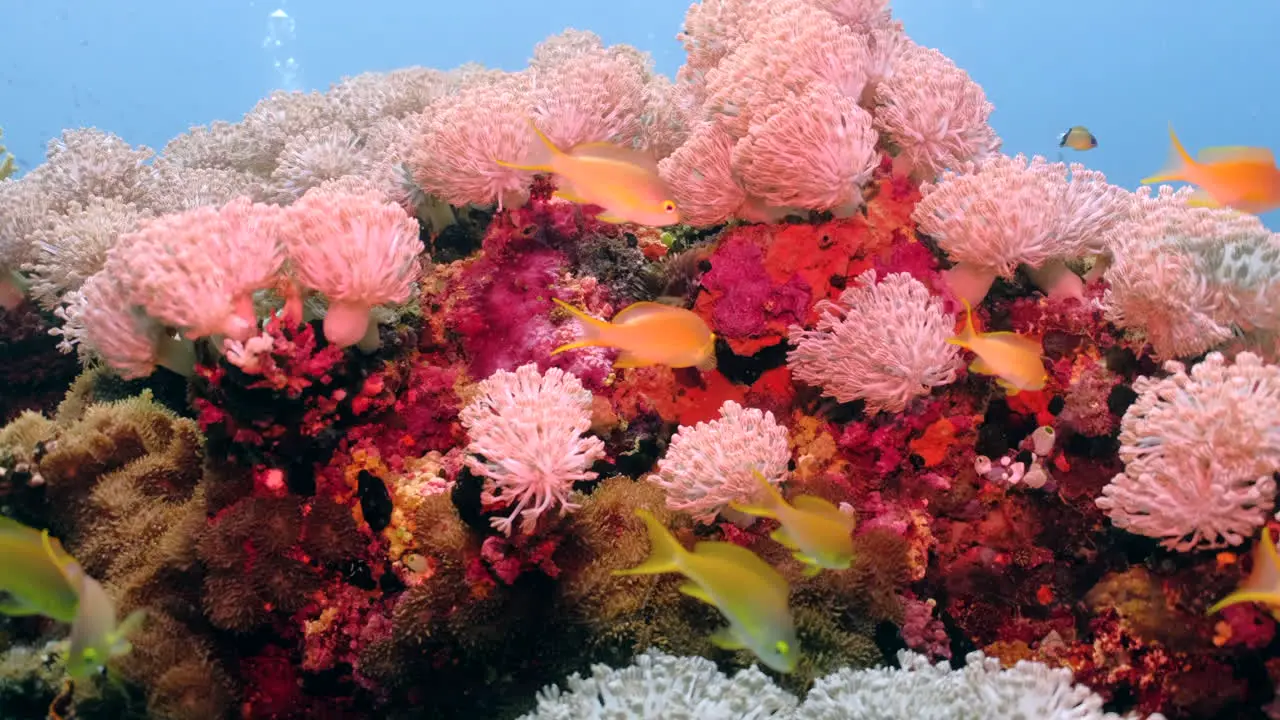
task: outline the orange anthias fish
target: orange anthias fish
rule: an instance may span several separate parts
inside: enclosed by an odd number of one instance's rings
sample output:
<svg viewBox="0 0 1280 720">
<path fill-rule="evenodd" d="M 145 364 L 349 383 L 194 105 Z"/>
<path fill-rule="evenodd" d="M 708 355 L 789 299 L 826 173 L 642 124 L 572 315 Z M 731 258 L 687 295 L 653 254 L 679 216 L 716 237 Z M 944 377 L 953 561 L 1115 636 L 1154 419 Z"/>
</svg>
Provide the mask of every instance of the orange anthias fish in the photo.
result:
<svg viewBox="0 0 1280 720">
<path fill-rule="evenodd" d="M 676 224 L 680 221 L 680 214 L 670 191 L 658 173 L 656 161 L 648 153 L 603 142 L 583 143 L 566 152 L 560 149 L 534 125 L 533 131 L 550 152 L 550 157 L 542 164 L 524 165 L 498 160 L 498 165 L 526 171 L 552 173 L 557 177 L 558 189 L 554 196 L 576 203 L 597 205 L 605 211 L 596 217 L 604 222 L 619 223 L 626 222 L 658 227 Z"/>
<path fill-rule="evenodd" d="M 593 317 L 556 298 L 556 303 L 578 319 L 584 330 L 583 338 L 552 350 L 552 355 L 577 348 L 597 346 L 615 348 L 621 351 L 614 364 L 618 368 L 633 368 L 654 365 L 665 365 L 673 368 L 696 367 L 704 371 L 715 368 L 715 336 L 702 318 L 686 309 L 650 302 L 637 302 L 618 312 L 610 322 Z"/>
<path fill-rule="evenodd" d="M 962 300 L 966 313 L 966 326 L 959 334 L 946 342 L 969 350 L 977 356 L 969 368 L 972 372 L 997 376 L 997 383 L 1011 395 L 1023 390 L 1032 391 L 1043 389 L 1047 381 L 1047 374 L 1042 360 L 1043 350 L 1039 342 L 1031 338 L 1011 332 L 978 332 L 974 326 L 972 309 L 967 301 Z"/>
<path fill-rule="evenodd" d="M 1167 167 L 1154 175 L 1143 179 L 1142 184 L 1180 181 L 1196 185 L 1198 189 L 1189 202 L 1193 205 L 1211 207 L 1228 207 L 1247 213 L 1262 214 L 1280 207 L 1280 173 L 1273 153 L 1267 148 L 1239 146 L 1214 147 L 1202 149 L 1194 160 L 1187 152 L 1170 126 L 1172 157 Z"/>
</svg>

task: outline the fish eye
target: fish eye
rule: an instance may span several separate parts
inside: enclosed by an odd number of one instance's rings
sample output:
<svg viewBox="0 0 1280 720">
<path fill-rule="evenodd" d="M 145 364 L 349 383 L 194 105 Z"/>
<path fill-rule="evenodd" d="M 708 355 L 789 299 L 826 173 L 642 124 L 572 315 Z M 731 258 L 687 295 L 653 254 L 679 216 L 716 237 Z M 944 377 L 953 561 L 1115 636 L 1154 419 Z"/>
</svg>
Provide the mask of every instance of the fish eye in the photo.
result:
<svg viewBox="0 0 1280 720">
<path fill-rule="evenodd" d="M 778 641 L 775 646 L 775 650 L 780 654 L 785 656 L 790 652 L 790 648 L 789 644 L 785 641 Z"/>
<path fill-rule="evenodd" d="M 665 200 L 662 205 L 663 211 L 667 213 L 673 213 L 676 209 L 676 205 L 674 201 L 670 200 Z"/>
</svg>

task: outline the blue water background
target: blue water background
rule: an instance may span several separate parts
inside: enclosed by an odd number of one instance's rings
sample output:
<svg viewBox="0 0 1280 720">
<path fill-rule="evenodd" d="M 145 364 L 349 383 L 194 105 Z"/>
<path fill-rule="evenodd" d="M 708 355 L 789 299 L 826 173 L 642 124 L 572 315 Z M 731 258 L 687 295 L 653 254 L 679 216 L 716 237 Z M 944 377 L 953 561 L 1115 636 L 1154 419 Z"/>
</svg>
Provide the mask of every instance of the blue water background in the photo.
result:
<svg viewBox="0 0 1280 720">
<path fill-rule="evenodd" d="M 609 43 L 628 43 L 652 52 L 659 70 L 672 76 L 684 58 L 676 39 L 688 3 L 683 0 L 464 0 L 366 0 L 357 4 L 346 0 L 5 0 L 0 3 L 0 122 L 7 144 L 25 168 L 42 160 L 45 142 L 66 127 L 94 125 L 155 149 L 190 126 L 218 119 L 236 120 L 268 91 L 282 86 L 322 90 L 345 75 L 412 65 L 446 68 L 470 61 L 511 70 L 523 67 L 535 43 L 567 27 L 594 30 Z M 894 10 L 916 42 L 941 49 L 980 82 L 997 109 L 992 120 L 1009 153 L 1042 154 L 1058 160 L 1057 135 L 1070 125 L 1085 124 L 1099 137 L 1100 147 L 1085 154 L 1066 153 L 1128 188 L 1163 164 L 1168 152 L 1167 125 L 1171 120 L 1189 149 L 1210 145 L 1264 145 L 1280 151 L 1280 1 L 1257 0 L 1205 3 L 1188 0 L 1080 0 L 1071 3 L 1018 0 L 896 0 Z M 269 14 L 282 7 L 294 22 L 293 34 L 274 44 Z M 297 73 L 282 72 L 275 64 L 293 57 Z M 1263 218 L 1280 230 L 1280 211 Z"/>
</svg>

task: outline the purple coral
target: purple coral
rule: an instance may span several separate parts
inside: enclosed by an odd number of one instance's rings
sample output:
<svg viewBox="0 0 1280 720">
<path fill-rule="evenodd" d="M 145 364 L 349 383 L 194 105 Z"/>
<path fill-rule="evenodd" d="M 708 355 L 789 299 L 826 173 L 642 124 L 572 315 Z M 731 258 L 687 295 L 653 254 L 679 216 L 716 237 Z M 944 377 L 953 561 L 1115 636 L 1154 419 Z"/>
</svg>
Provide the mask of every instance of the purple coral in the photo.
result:
<svg viewBox="0 0 1280 720">
<path fill-rule="evenodd" d="M 1215 351 L 1188 372 L 1182 364 L 1172 360 L 1164 366 L 1171 375 L 1162 379 L 1142 377 L 1133 384 L 1140 397 L 1127 411 L 1121 423 L 1119 456 L 1126 462 L 1125 471 L 1113 478 L 1095 504 L 1107 512 L 1116 526 L 1134 533 L 1162 539 L 1163 546 L 1181 551 L 1239 545 L 1266 521 L 1273 507 L 1276 488 L 1273 473 L 1280 469 L 1280 427 L 1274 418 L 1280 417 L 1280 366 L 1264 364 L 1260 357 L 1244 351 L 1230 364 Z"/>
<path fill-rule="evenodd" d="M 521 518 L 521 532 L 530 533 L 543 513 L 558 506 L 562 513 L 578 508 L 569 498 L 575 482 L 594 480 L 598 474 L 587 469 L 604 455 L 604 443 L 597 437 L 582 437 L 591 425 L 592 395 L 577 378 L 555 367 L 540 375 L 535 364 L 525 364 L 514 372 L 498 371 L 479 384 L 478 395 L 460 412 L 460 419 L 470 437 L 465 464 L 471 472 L 485 479 L 481 500 L 486 504 L 502 506 L 510 511 L 508 515 L 491 519 L 492 526 L 510 536 L 516 516 Z"/>
<path fill-rule="evenodd" d="M 875 270 L 868 270 L 857 278 L 857 283 L 843 292 L 838 302 L 820 301 L 816 308 L 821 316 L 815 329 L 808 330 L 792 325 L 789 336 L 796 347 L 787 356 L 794 378 L 824 389 L 824 394 L 842 402 L 865 399 L 867 412 L 900 412 L 916 397 L 927 394 L 934 387 L 954 382 L 959 365 L 957 349 L 945 341 L 953 334 L 953 318 L 944 312 L 941 300 L 931 294 L 924 284 L 905 273 L 893 273 L 877 283 Z"/>
</svg>

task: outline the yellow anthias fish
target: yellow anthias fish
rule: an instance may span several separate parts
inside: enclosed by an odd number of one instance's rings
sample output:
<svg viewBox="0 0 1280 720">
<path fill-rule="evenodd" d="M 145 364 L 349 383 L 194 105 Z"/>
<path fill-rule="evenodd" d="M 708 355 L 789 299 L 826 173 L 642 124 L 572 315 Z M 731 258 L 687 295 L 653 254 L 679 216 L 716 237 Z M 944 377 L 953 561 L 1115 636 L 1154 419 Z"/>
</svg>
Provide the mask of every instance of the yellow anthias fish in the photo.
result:
<svg viewBox="0 0 1280 720">
<path fill-rule="evenodd" d="M 746 514 L 778 520 L 782 526 L 770 534 L 773 539 L 793 551 L 793 556 L 806 565 L 805 576 L 813 577 L 824 569 L 842 570 L 850 567 L 854 552 L 852 532 L 856 526 L 856 520 L 825 499 L 808 495 L 796 496 L 790 505 L 772 484 L 757 470 L 752 470 L 760 486 L 760 498 L 757 505 L 730 503 L 730 507 Z"/>
<path fill-rule="evenodd" d="M 596 218 L 609 223 L 627 222 L 658 227 L 676 224 L 680 221 L 680 213 L 669 189 L 658 173 L 657 164 L 649 153 L 603 142 L 583 143 L 566 152 L 560 149 L 534 125 L 530 123 L 537 136 L 550 152 L 550 157 L 544 163 L 527 165 L 498 160 L 498 165 L 526 171 L 552 173 L 557 177 L 558 189 L 554 196 L 576 203 L 597 205 L 605 210 Z"/>
<path fill-rule="evenodd" d="M 1096 138 L 1088 129 L 1083 126 L 1073 126 L 1059 136 L 1059 147 L 1068 147 L 1078 151 L 1086 151 L 1098 147 L 1098 142 Z"/>
<path fill-rule="evenodd" d="M 1041 344 L 1034 339 L 1008 331 L 979 333 L 974 326 L 972 309 L 969 303 L 962 299 L 966 314 L 966 326 L 960 334 L 947 340 L 951 344 L 967 349 L 977 356 L 969 368 L 974 373 L 997 376 L 997 383 L 1011 395 L 1024 390 L 1033 391 L 1043 389 L 1048 378 L 1042 359 L 1043 351 Z"/>
<path fill-rule="evenodd" d="M 671 533 L 648 511 L 641 509 L 635 513 L 645 522 L 651 544 L 650 558 L 635 568 L 615 571 L 614 575 L 637 575 L 679 572 L 691 581 L 680 586 L 680 592 L 715 606 L 730 623 L 710 637 L 716 645 L 725 649 L 750 649 L 767 666 L 779 672 L 788 673 L 795 669 L 799 651 L 793 620 L 789 607 L 789 586 L 785 579 L 773 568 L 748 549 L 730 543 L 709 541 L 696 543 L 693 553 L 685 550 Z"/>
<path fill-rule="evenodd" d="M 1213 614 L 1229 606 L 1241 603 L 1252 602 L 1268 605 L 1273 615 L 1280 619 L 1280 554 L 1269 528 L 1264 526 L 1261 539 L 1254 547 L 1252 557 L 1253 561 L 1250 574 L 1238 589 L 1217 602 L 1207 610 L 1207 614 Z"/>
<path fill-rule="evenodd" d="M 613 366 L 619 368 L 633 368 L 654 365 L 665 365 L 673 368 L 696 367 L 702 371 L 715 368 L 715 336 L 702 318 L 689 310 L 653 302 L 637 302 L 618 312 L 610 322 L 593 317 L 565 302 L 555 298 L 556 304 L 568 311 L 581 323 L 584 333 L 582 338 L 554 349 L 552 355 L 578 348 L 597 346 L 615 348 L 621 351 Z"/>
<path fill-rule="evenodd" d="M 12 616 L 42 615 L 61 622 L 70 623 L 75 619 L 79 598 L 78 587 L 69 580 L 62 569 L 62 563 L 70 558 L 57 539 L 50 538 L 47 531 L 38 531 L 9 518 L 0 516 L 0 557 L 4 558 L 0 566 L 0 613 Z"/>
<path fill-rule="evenodd" d="M 72 679 L 85 679 L 101 671 L 108 661 L 132 650 L 126 637 L 139 627 L 143 619 L 142 611 L 132 613 L 124 622 L 117 624 L 115 605 L 97 580 L 88 576 L 78 564 L 47 531 L 37 531 L 11 519 L 0 517 L 0 550 L 5 560 L 0 566 L 0 590 L 6 597 L 0 604 L 0 612 L 11 615 L 43 615 L 72 625 L 65 668 Z"/>
<path fill-rule="evenodd" d="M 1241 146 L 1210 147 L 1201 150 L 1196 159 L 1192 158 L 1181 143 L 1170 124 L 1169 132 L 1172 146 L 1172 157 L 1167 166 L 1156 174 L 1141 180 L 1143 184 L 1166 182 L 1187 182 L 1199 188 L 1189 201 L 1192 205 L 1208 207 L 1228 207 L 1248 213 L 1262 214 L 1280 207 L 1280 173 L 1273 153 L 1265 148 Z"/>
</svg>

